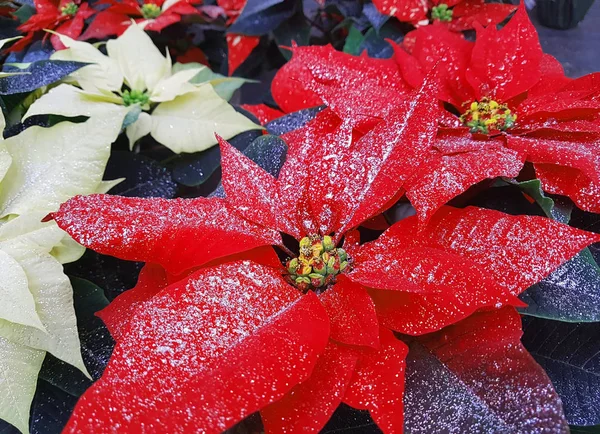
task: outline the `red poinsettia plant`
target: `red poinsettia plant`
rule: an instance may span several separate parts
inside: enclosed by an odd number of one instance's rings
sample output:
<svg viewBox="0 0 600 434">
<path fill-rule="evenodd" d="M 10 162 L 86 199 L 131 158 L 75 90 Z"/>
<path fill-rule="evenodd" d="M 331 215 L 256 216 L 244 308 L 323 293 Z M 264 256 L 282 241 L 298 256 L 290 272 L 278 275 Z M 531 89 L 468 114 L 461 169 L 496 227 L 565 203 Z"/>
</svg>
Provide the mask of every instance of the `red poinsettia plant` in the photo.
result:
<svg viewBox="0 0 600 434">
<path fill-rule="evenodd" d="M 139 24 L 143 25 L 145 30 L 160 32 L 165 28 L 182 20 L 182 16 L 200 13 L 193 5 L 200 4 L 203 0 L 145 0 L 141 1 L 135 0 L 100 0 L 95 4 L 109 6 L 97 14 L 80 39 L 103 39 L 110 36 L 121 35 L 129 26 L 133 20 Z"/>
<path fill-rule="evenodd" d="M 290 151 L 278 177 L 270 175 L 226 142 L 220 139 L 225 197 L 166 200 L 97 195 L 73 198 L 52 215 L 58 225 L 86 247 L 128 260 L 147 262 L 136 287 L 120 296 L 100 314 L 118 344 L 103 375 L 80 399 L 64 432 L 154 431 L 219 433 L 258 411 L 266 433 L 319 432 L 341 402 L 368 411 L 384 433 L 402 433 L 405 361 L 409 351 L 426 351 L 441 360 L 513 432 L 537 430 L 568 431 L 559 400 L 545 374 L 520 344 L 520 321 L 514 307 L 523 305 L 516 296 L 600 237 L 539 216 L 513 216 L 485 209 L 443 207 L 423 226 L 415 216 L 397 222 L 374 241 L 361 243 L 357 226 L 394 204 L 434 148 L 441 114 L 431 74 L 416 91 L 388 111 L 384 119 L 365 133 L 327 108 L 302 128 L 283 135 Z"/>
<path fill-rule="evenodd" d="M 85 20 L 94 15 L 95 11 L 88 5 L 87 1 L 75 0 L 33 0 L 36 13 L 20 26 L 17 28 L 26 35 L 14 44 L 13 44 L 9 51 L 20 51 L 32 42 L 35 35 L 46 30 L 52 30 L 70 37 L 76 40 L 81 34 L 85 24 Z M 50 36 L 52 44 L 55 49 L 65 48 L 56 35 Z"/>
<path fill-rule="evenodd" d="M 291 105 L 294 110 L 325 103 L 342 118 L 354 123 L 357 128 L 367 131 L 400 102 L 409 97 L 409 90 L 420 85 L 425 75 L 435 68 L 439 82 L 438 97 L 444 108 L 438 127 L 436 141 L 425 162 L 406 184 L 407 196 L 415 207 L 423 224 L 444 204 L 480 181 L 501 176 L 513 178 L 520 174 L 526 162 L 531 163 L 546 192 L 569 196 L 583 211 L 600 212 L 600 186 L 598 175 L 600 168 L 600 120 L 599 111 L 600 83 L 597 72 L 577 79 L 566 78 L 559 61 L 542 51 L 535 30 L 522 6 L 503 29 L 477 27 L 477 39 L 472 43 L 440 26 L 426 26 L 415 31 L 415 44 L 411 53 L 396 45 L 394 59 L 384 60 L 354 57 L 325 48 L 295 48 L 294 60 L 281 69 L 274 81 L 273 95 L 282 108 Z M 360 74 L 360 68 L 368 68 L 372 73 Z"/>
<path fill-rule="evenodd" d="M 487 3 L 483 0 L 374 0 L 373 4 L 383 14 L 396 17 L 399 21 L 411 23 L 416 26 L 431 24 L 441 25 L 453 31 L 459 32 L 473 29 L 474 23 L 478 23 L 485 26 L 498 24 L 505 20 L 516 8 L 515 5 L 499 3 Z"/>
</svg>

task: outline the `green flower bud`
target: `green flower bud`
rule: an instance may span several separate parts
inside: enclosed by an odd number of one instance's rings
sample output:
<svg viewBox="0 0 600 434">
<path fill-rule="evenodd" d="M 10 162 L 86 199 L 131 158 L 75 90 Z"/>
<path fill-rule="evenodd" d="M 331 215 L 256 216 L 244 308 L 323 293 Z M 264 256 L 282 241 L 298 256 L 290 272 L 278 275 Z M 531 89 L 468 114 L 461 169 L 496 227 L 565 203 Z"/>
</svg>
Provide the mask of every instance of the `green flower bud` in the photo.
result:
<svg viewBox="0 0 600 434">
<path fill-rule="evenodd" d="M 147 19 L 154 19 L 161 15 L 161 10 L 159 6 L 155 4 L 150 3 L 146 3 L 141 7 L 141 11 L 144 18 Z"/>
<path fill-rule="evenodd" d="M 288 261 L 286 266 L 289 273 L 291 274 L 295 274 L 298 267 L 298 258 L 294 258 L 289 261 Z"/>
<path fill-rule="evenodd" d="M 324 261 L 320 259 L 318 259 L 313 262 L 312 266 L 313 272 L 315 272 L 319 274 L 324 275 L 326 274 L 326 265 Z"/>
<path fill-rule="evenodd" d="M 341 263 L 342 262 L 347 260 L 347 252 L 343 249 L 342 248 L 338 248 L 337 250 L 337 254 L 340 259 Z"/>
<path fill-rule="evenodd" d="M 325 281 L 325 277 L 319 274 L 315 273 L 311 273 L 309 276 L 311 280 L 310 283 L 315 287 L 320 287 L 324 285 Z"/>
<path fill-rule="evenodd" d="M 335 247 L 333 240 L 330 236 L 324 236 L 322 244 L 325 251 L 330 251 L 334 249 Z"/>
</svg>

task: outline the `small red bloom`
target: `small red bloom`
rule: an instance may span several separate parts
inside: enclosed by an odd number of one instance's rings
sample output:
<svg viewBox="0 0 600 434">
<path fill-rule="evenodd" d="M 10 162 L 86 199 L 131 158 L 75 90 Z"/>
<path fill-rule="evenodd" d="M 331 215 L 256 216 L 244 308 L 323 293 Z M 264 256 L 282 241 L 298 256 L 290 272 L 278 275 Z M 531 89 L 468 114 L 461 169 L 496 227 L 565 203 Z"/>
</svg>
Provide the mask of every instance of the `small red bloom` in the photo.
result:
<svg viewBox="0 0 600 434">
<path fill-rule="evenodd" d="M 145 30 L 155 31 L 159 32 L 163 29 L 181 20 L 183 15 L 198 14 L 198 10 L 193 5 L 201 3 L 201 0 L 143 0 L 143 4 L 136 0 L 102 0 L 97 3 L 109 5 L 105 10 L 98 12 L 94 20 L 82 35 L 81 39 L 103 39 L 109 36 L 120 35 L 127 29 L 133 18 L 139 24 L 143 24 Z"/>
<path fill-rule="evenodd" d="M 514 5 L 498 3 L 486 3 L 482 0 L 375 0 L 372 2 L 382 14 L 394 16 L 400 21 L 411 23 L 416 26 L 422 26 L 430 23 L 443 25 L 453 31 L 459 32 L 472 29 L 475 22 L 485 26 L 498 24 L 504 20 L 516 9 Z"/>
<path fill-rule="evenodd" d="M 32 40 L 36 33 L 46 30 L 52 30 L 70 37 L 76 39 L 81 35 L 86 19 L 94 15 L 95 11 L 89 7 L 87 3 L 80 0 L 34 0 L 34 4 L 37 12 L 18 28 L 26 35 L 11 46 L 10 51 L 19 51 L 26 47 Z M 65 48 L 56 35 L 51 35 L 51 42 L 56 50 Z"/>
<path fill-rule="evenodd" d="M 443 355 L 464 352 L 473 341 L 480 343 L 496 321 L 505 322 L 494 329 L 493 357 L 476 346 L 469 367 L 480 366 L 480 371 L 463 372 L 465 383 L 478 386 L 482 397 L 515 432 L 531 429 L 561 430 L 565 425 L 559 401 L 546 377 L 542 376 L 544 394 L 535 393 L 536 384 L 525 383 L 525 392 L 498 394 L 498 379 L 520 391 L 520 373 L 533 371 L 536 365 L 518 343 L 518 324 L 489 313 L 477 322 L 464 320 L 481 308 L 492 311 L 503 306 L 522 305 L 515 296 L 548 274 L 599 237 L 542 217 L 516 216 L 476 208 L 458 209 L 444 207 L 421 232 L 415 216 L 398 222 L 371 243 L 360 244 L 355 228 L 391 205 L 403 193 L 402 187 L 431 152 L 440 115 L 431 78 L 364 136 L 339 119 L 331 110 L 325 110 L 304 127 L 284 136 L 290 148 L 278 178 L 271 176 L 226 142 L 220 139 L 225 198 L 143 199 L 101 195 L 77 197 L 62 205 L 54 217 L 59 226 L 87 247 L 122 258 L 148 262 L 135 289 L 120 296 L 101 315 L 118 343 L 103 377 L 82 396 L 64 432 L 154 431 L 219 433 L 259 410 L 267 433 L 319 432 L 341 402 L 368 411 L 384 433 L 402 433 L 405 359 L 409 346 L 394 336 L 392 330 L 426 339 L 429 332 L 446 333 L 459 343 L 446 349 L 431 336 L 422 343 Z M 281 231 L 299 240 L 299 254 L 281 264 L 272 246 L 283 246 Z M 526 418 L 512 411 L 522 405 L 545 409 L 544 420 Z M 474 336 L 472 341 L 461 341 L 461 329 Z M 501 375 L 493 370 L 496 356 L 503 367 Z"/>
</svg>

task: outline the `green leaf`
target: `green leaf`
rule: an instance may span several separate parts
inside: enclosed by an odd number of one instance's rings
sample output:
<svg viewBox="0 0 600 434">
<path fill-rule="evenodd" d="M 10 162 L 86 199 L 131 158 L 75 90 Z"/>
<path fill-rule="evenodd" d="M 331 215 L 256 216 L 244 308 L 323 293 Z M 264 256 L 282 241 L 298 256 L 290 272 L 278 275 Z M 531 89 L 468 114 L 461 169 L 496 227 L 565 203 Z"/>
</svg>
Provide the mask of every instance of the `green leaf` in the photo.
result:
<svg viewBox="0 0 600 434">
<path fill-rule="evenodd" d="M 532 316 L 568 322 L 595 322 L 600 321 L 600 268 L 596 263 L 590 251 L 586 248 L 576 256 L 562 265 L 542 281 L 529 288 L 518 297 L 529 305 L 524 308 L 519 308 L 520 313 Z"/>
<path fill-rule="evenodd" d="M 15 15 L 21 24 L 22 24 L 29 20 L 29 18 L 35 14 L 36 14 L 36 9 L 28 4 L 24 4 L 14 12 L 13 13 L 14 17 Z"/>
<path fill-rule="evenodd" d="M 213 87 L 216 93 L 222 98 L 228 101 L 232 98 L 234 92 L 246 83 L 255 83 L 258 81 L 236 77 L 229 77 L 213 72 L 209 68 L 197 63 L 189 63 L 185 64 L 177 63 L 173 66 L 173 74 L 185 70 L 190 69 L 203 68 L 188 82 L 195 84 L 210 83 Z"/>
<path fill-rule="evenodd" d="M 600 434 L 600 425 L 597 425 L 593 426 L 570 426 L 570 428 L 571 434 Z"/>
<path fill-rule="evenodd" d="M 304 14 L 295 14 L 292 18 L 285 22 L 276 29 L 273 32 L 276 42 L 283 56 L 288 60 L 292 57 L 292 53 L 290 50 L 282 47 L 290 47 L 293 42 L 301 46 L 309 45 L 309 38 L 311 30 L 311 26 L 307 22 Z"/>
<path fill-rule="evenodd" d="M 535 200 L 542 209 L 546 215 L 548 217 L 566 224 L 569 222 L 572 209 L 572 205 L 565 201 L 561 201 L 560 199 L 554 200 L 546 195 L 542 189 L 541 182 L 536 179 L 522 182 L 515 182 L 515 184 L 524 192 Z"/>
<path fill-rule="evenodd" d="M 352 25 L 349 30 L 349 33 L 346 39 L 343 49 L 344 52 L 354 55 L 360 55 L 360 47 L 365 37 L 359 29 L 354 25 Z"/>
</svg>

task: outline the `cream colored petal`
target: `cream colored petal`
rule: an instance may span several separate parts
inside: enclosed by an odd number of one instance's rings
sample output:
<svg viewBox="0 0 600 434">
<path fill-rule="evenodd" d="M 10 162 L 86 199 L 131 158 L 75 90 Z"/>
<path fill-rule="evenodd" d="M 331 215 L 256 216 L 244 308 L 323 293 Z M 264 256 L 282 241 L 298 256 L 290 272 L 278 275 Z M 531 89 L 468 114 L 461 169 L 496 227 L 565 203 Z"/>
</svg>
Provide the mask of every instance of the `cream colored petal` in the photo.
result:
<svg viewBox="0 0 600 434">
<path fill-rule="evenodd" d="M 0 51 L 7 43 L 15 41 L 22 38 L 24 36 L 18 36 L 14 37 L 2 39 L 0 39 Z"/>
<path fill-rule="evenodd" d="M 131 151 L 137 141 L 151 132 L 152 126 L 152 122 L 151 117 L 147 112 L 142 112 L 134 123 L 130 125 L 126 128 L 126 134 L 129 140 L 129 145 Z"/>
<path fill-rule="evenodd" d="M 82 361 L 75 313 L 73 305 L 73 290 L 68 277 L 64 274 L 62 265 L 49 254 L 37 248 L 33 244 L 16 241 L 8 241 L 0 243 L 0 249 L 15 259 L 24 270 L 27 277 L 30 291 L 36 303 L 36 310 L 47 333 L 31 327 L 16 324 L 0 319 L 0 335 L 10 341 L 36 349 L 48 351 L 56 357 L 80 369 L 84 374 L 89 375 Z"/>
<path fill-rule="evenodd" d="M 195 69 L 191 69 L 178 72 L 173 75 L 158 82 L 154 88 L 150 96 L 150 100 L 154 102 L 163 102 L 172 100 L 176 97 L 196 90 L 198 88 L 189 82 L 192 78 L 200 72 L 202 68 L 197 68 Z"/>
<path fill-rule="evenodd" d="M 0 242 L 4 241 L 15 240 L 22 242 L 32 243 L 47 253 L 57 244 L 62 240 L 66 233 L 60 229 L 54 221 L 48 222 L 42 222 L 43 217 L 48 214 L 44 212 L 34 212 L 19 216 L 3 222 L 0 226 Z"/>
<path fill-rule="evenodd" d="M 27 276 L 17 261 L 6 253 L 0 250 L 0 292 L 0 319 L 23 325 L 34 327 L 45 332 L 45 329 L 40 320 L 36 311 L 34 299 L 28 288 Z"/>
<path fill-rule="evenodd" d="M 3 179 L 12 161 L 12 159 L 5 146 L 3 142 L 4 141 L 3 136 L 3 132 L 5 128 L 6 124 L 4 116 L 2 111 L 0 108 L 0 182 Z"/>
<path fill-rule="evenodd" d="M 97 187 L 94 193 L 98 193 L 101 194 L 106 193 L 114 187 L 124 181 L 127 178 L 118 178 L 114 180 L 101 181 L 101 182 Z"/>
<path fill-rule="evenodd" d="M 60 39 L 67 49 L 57 51 L 51 55 L 51 60 L 57 60 L 74 61 L 87 63 L 91 63 L 69 75 L 76 80 L 83 89 L 88 91 L 93 92 L 97 89 L 113 91 L 120 91 L 122 87 L 124 77 L 117 62 L 104 54 L 91 44 L 81 41 L 77 41 L 61 34 L 55 33 Z"/>
<path fill-rule="evenodd" d="M 34 115 L 47 114 L 52 114 L 70 117 L 84 116 L 93 117 L 122 117 L 121 123 L 129 108 L 118 104 L 123 102 L 117 95 L 111 94 L 96 94 L 85 92 L 69 84 L 61 84 L 38 99 L 29 107 L 24 119 Z"/>
<path fill-rule="evenodd" d="M 215 132 L 226 138 L 230 138 L 244 131 L 261 128 L 242 115 L 236 112 L 233 107 L 217 95 L 211 86 L 207 84 L 202 86 L 196 91 L 178 97 L 174 100 L 162 103 L 152 112 L 152 135 L 156 140 L 176 153 L 185 152 L 199 152 L 216 144 Z"/>
<path fill-rule="evenodd" d="M 162 7 L 162 11 L 165 11 L 177 3 L 181 1 L 182 0 L 167 0 L 163 3 Z"/>
<path fill-rule="evenodd" d="M 107 49 L 109 57 L 117 62 L 127 82 L 131 89 L 143 91 L 147 89 L 152 90 L 159 81 L 171 74 L 171 65 L 169 60 L 163 56 L 159 50 L 153 43 L 150 37 L 137 24 L 131 24 L 121 36 L 116 39 L 109 40 L 107 43 Z"/>
<path fill-rule="evenodd" d="M 0 217 L 12 214 L 25 214 L 29 212 L 48 212 L 55 211 L 61 203 L 78 194 L 88 194 L 94 192 L 100 183 L 110 152 L 110 147 L 119 134 L 123 120 L 123 116 L 105 116 L 101 118 L 92 117 L 83 123 L 62 122 L 49 128 L 34 126 L 27 129 L 18 135 L 7 139 L 4 143 L 13 161 L 2 183 L 0 194 Z"/>
<path fill-rule="evenodd" d="M 8 422 L 25 434 L 29 432 L 29 421 L 30 407 L 36 390 L 38 375 L 45 356 L 45 351 L 36 350 L 10 341 L 0 336 L 0 391 L 0 418 Z"/>
</svg>

